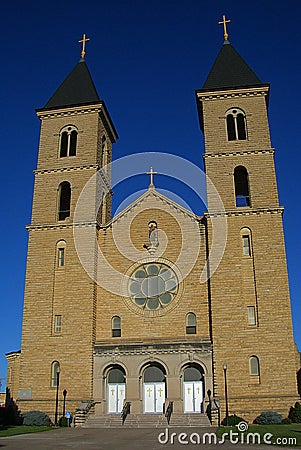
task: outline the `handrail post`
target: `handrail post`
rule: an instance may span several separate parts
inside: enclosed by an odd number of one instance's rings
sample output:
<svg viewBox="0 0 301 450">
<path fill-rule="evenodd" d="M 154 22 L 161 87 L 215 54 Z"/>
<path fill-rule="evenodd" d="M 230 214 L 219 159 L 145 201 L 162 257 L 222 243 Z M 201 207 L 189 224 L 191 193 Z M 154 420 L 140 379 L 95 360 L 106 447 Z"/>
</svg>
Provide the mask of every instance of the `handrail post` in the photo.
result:
<svg viewBox="0 0 301 450">
<path fill-rule="evenodd" d="M 130 409 L 131 403 L 129 402 L 125 402 L 124 406 L 121 413 L 122 419 L 122 423 L 123 425 L 128 415 L 129 413 L 130 415 Z"/>
<path fill-rule="evenodd" d="M 168 425 L 169 425 L 171 416 L 173 411 L 173 401 L 170 401 L 167 408 L 165 415 L 166 416 Z"/>
</svg>

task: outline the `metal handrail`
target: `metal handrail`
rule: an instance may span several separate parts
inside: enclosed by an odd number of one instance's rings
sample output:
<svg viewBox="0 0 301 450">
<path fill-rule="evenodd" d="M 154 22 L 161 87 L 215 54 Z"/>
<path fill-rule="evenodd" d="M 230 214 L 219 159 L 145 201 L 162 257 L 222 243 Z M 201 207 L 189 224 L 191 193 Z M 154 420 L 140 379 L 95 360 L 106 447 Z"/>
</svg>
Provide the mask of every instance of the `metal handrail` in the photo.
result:
<svg viewBox="0 0 301 450">
<path fill-rule="evenodd" d="M 167 408 L 165 415 L 166 416 L 168 425 L 169 425 L 171 416 L 173 411 L 173 401 L 170 401 Z"/>
<path fill-rule="evenodd" d="M 123 425 L 128 415 L 129 413 L 130 415 L 130 409 L 131 403 L 129 402 L 125 402 L 125 403 L 122 410 L 121 414 L 122 418 L 122 423 Z"/>
</svg>

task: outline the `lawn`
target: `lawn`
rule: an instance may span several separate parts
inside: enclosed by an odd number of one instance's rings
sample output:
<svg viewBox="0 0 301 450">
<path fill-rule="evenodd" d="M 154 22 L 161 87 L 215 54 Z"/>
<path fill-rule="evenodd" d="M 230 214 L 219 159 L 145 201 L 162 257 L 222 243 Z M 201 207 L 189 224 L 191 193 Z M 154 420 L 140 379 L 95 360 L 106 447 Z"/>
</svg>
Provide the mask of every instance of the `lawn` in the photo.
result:
<svg viewBox="0 0 301 450">
<path fill-rule="evenodd" d="M 247 443 L 270 444 L 282 446 L 296 447 L 301 445 L 301 424 L 281 425 L 250 425 L 247 431 L 242 432 L 238 432 L 237 427 L 219 427 L 216 433 L 219 439 L 221 440 L 223 435 L 224 434 L 224 439 L 229 440 L 234 443 Z M 228 433 L 226 437 L 224 433 Z"/>
<path fill-rule="evenodd" d="M 12 436 L 14 435 L 39 432 L 51 430 L 52 428 L 48 426 L 26 426 L 20 425 L 22 426 L 14 426 L 0 427 L 0 437 Z"/>
</svg>

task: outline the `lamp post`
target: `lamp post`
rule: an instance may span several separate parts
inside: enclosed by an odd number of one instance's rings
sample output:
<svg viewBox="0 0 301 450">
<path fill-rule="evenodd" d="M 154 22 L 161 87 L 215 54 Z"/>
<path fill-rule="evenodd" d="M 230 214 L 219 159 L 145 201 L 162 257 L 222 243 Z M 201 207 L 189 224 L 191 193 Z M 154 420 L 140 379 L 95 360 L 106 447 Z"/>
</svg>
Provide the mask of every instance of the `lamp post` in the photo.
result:
<svg viewBox="0 0 301 450">
<path fill-rule="evenodd" d="M 59 388 L 60 370 L 59 366 L 58 366 L 56 374 L 56 397 L 55 414 L 55 425 L 58 425 L 58 400 Z"/>
<path fill-rule="evenodd" d="M 65 388 L 63 391 L 63 417 L 65 417 L 66 403 L 66 399 L 67 391 Z"/>
<path fill-rule="evenodd" d="M 227 364 L 225 364 L 223 365 L 224 375 L 224 381 L 225 395 L 226 413 L 226 426 L 229 426 L 229 419 L 228 402 L 228 397 L 227 380 Z"/>
</svg>

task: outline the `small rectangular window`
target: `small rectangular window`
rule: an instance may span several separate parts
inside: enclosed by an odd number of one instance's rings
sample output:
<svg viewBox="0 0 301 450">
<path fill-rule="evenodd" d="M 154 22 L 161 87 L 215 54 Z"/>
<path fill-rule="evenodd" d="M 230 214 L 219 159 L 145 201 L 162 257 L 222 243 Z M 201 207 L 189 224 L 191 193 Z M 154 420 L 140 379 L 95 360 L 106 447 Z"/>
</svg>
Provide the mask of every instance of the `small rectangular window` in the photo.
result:
<svg viewBox="0 0 301 450">
<path fill-rule="evenodd" d="M 54 326 L 54 333 L 61 333 L 62 317 L 61 315 L 55 315 Z"/>
<path fill-rule="evenodd" d="M 58 251 L 58 267 L 63 267 L 65 264 L 65 249 L 63 248 L 59 248 Z"/>
<path fill-rule="evenodd" d="M 243 245 L 243 254 L 246 256 L 251 256 L 250 241 L 250 239 L 248 235 L 244 235 L 243 237 L 242 235 Z"/>
<path fill-rule="evenodd" d="M 255 307 L 253 306 L 248 306 L 248 324 L 251 325 L 256 325 L 256 320 Z"/>
</svg>

